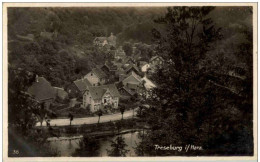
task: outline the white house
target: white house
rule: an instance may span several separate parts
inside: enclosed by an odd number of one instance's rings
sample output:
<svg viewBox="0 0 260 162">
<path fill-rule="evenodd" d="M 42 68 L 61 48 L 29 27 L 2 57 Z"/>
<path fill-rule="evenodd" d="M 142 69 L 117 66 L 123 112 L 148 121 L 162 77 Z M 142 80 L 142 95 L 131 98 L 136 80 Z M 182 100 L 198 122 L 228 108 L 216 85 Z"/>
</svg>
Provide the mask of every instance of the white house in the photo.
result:
<svg viewBox="0 0 260 162">
<path fill-rule="evenodd" d="M 108 106 L 109 106 L 116 109 L 118 108 L 118 106 L 120 95 L 115 85 L 113 84 L 108 84 L 110 85 L 106 85 L 89 87 L 89 89 L 85 91 L 84 95 L 83 96 L 83 107 L 85 108 L 89 106 L 90 106 L 90 110 L 91 112 L 95 112 L 100 109 L 105 109 L 107 105 Z"/>
</svg>

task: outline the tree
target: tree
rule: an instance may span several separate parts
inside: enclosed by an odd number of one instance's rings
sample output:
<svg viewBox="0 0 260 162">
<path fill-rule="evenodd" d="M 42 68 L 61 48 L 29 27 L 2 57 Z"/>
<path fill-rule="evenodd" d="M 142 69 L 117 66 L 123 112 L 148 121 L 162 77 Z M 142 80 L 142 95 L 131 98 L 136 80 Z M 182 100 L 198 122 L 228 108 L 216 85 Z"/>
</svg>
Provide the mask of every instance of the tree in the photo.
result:
<svg viewBox="0 0 260 162">
<path fill-rule="evenodd" d="M 45 118 L 45 114 L 48 112 L 45 110 L 45 106 L 44 101 L 42 104 L 41 102 L 41 107 L 39 111 L 38 118 L 41 124 L 42 127 L 42 124 Z"/>
<path fill-rule="evenodd" d="M 241 147 L 237 145 L 238 138 L 235 139 L 235 134 L 246 137 L 240 133 L 239 124 L 234 124 L 242 121 L 241 116 L 244 116 L 237 101 L 239 100 L 240 96 L 237 92 L 231 89 L 241 81 L 228 77 L 228 71 L 220 71 L 219 67 L 207 62 L 207 53 L 213 49 L 214 42 L 221 39 L 221 30 L 216 28 L 212 20 L 207 15 L 215 8 L 209 7 L 176 7 L 169 8 L 165 16 L 155 21 L 163 25 L 168 29 L 164 33 L 154 29 L 153 34 L 157 44 L 156 53 L 164 59 L 163 66 L 156 69 L 153 78 L 158 86 L 151 91 L 151 95 L 147 98 L 150 108 L 144 110 L 143 117 L 149 125 L 151 129 L 146 132 L 146 136 L 140 144 L 145 154 L 157 156 L 172 155 L 182 155 L 182 152 L 170 152 L 157 150 L 153 149 L 155 144 L 164 146 L 170 143 L 177 145 L 181 145 L 185 143 L 191 143 L 204 147 L 204 152 L 188 152 L 184 155 L 207 155 L 220 154 L 224 155 L 233 153 L 238 154 L 248 154 L 233 147 Z M 232 80 L 236 83 L 230 86 L 226 83 L 227 79 Z M 249 129 L 243 133 L 250 133 Z M 235 89 L 241 89 L 237 85 Z M 231 149 L 225 146 L 232 147 Z"/>
<path fill-rule="evenodd" d="M 98 118 L 99 116 L 98 121 L 98 125 L 100 121 L 100 118 L 103 114 L 102 110 L 100 108 L 97 112 Z"/>
<path fill-rule="evenodd" d="M 75 150 L 75 153 L 74 151 L 73 156 L 84 157 L 97 157 L 99 154 L 100 144 L 98 140 L 99 139 L 97 139 L 93 137 L 84 136 L 82 140 L 79 143 L 79 148 Z"/>
<path fill-rule="evenodd" d="M 25 156 L 23 157 L 36 156 L 40 157 L 49 156 L 57 156 L 57 153 L 50 149 L 48 143 L 46 142 L 47 136 L 44 132 L 36 132 L 33 128 L 38 120 L 43 116 L 43 107 L 34 97 L 27 93 L 27 89 L 31 86 L 35 79 L 36 75 L 21 68 L 17 69 L 9 67 L 8 72 L 8 145 L 9 143 L 8 152 L 8 156 L 12 157 L 15 156 Z M 19 150 L 19 155 L 13 154 L 13 150 Z M 34 151 L 33 152 L 27 149 L 30 148 Z"/>
<path fill-rule="evenodd" d="M 120 135 L 116 137 L 115 141 L 111 141 L 111 150 L 107 150 L 108 155 L 110 156 L 117 157 L 121 157 L 119 156 L 125 157 L 127 153 L 128 152 L 130 151 L 126 149 L 127 146 L 124 140 L 126 140 Z"/>
<path fill-rule="evenodd" d="M 124 42 L 123 49 L 125 52 L 127 56 L 131 56 L 133 52 L 133 49 L 131 43 L 127 42 L 125 44 Z"/>
<path fill-rule="evenodd" d="M 125 111 L 125 107 L 126 106 L 122 105 L 121 104 L 120 111 L 122 115 L 122 121 L 123 119 L 123 115 Z"/>
<path fill-rule="evenodd" d="M 70 121 L 70 125 L 71 127 L 71 123 L 72 121 L 74 116 L 70 113 L 69 113 L 68 117 Z"/>
<path fill-rule="evenodd" d="M 31 95 L 27 93 L 27 90 L 32 83 L 34 82 L 35 77 L 36 76 L 31 73 L 22 69 L 13 69 L 9 68 L 8 87 L 8 119 L 9 124 L 15 127 L 17 127 L 23 131 L 23 133 L 26 133 L 28 129 L 29 129 L 36 124 L 37 120 L 37 115 L 39 114 L 41 107 L 40 103 L 34 99 Z"/>
</svg>

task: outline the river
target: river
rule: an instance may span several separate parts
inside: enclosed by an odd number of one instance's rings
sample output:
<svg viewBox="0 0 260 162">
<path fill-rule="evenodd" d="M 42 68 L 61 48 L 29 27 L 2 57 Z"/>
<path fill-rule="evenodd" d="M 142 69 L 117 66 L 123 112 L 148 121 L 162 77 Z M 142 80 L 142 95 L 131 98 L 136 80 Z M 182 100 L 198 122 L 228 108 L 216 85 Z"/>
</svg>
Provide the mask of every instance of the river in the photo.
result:
<svg viewBox="0 0 260 162">
<path fill-rule="evenodd" d="M 72 139 L 68 140 L 62 140 L 50 141 L 51 148 L 58 151 L 60 155 L 61 156 L 68 156 L 66 157 L 72 156 L 72 155 L 78 147 L 79 149 L 79 143 L 81 139 Z M 125 142 L 127 145 L 126 149 L 130 151 L 127 154 L 127 156 L 136 156 L 134 149 L 136 146 L 140 141 L 140 140 L 138 137 L 139 132 L 134 132 L 130 133 L 122 134 L 122 136 L 125 140 Z M 115 141 L 116 136 L 112 137 L 101 138 L 99 141 L 100 143 L 99 156 L 108 156 L 107 153 L 107 149 L 110 150 L 111 140 Z"/>
</svg>

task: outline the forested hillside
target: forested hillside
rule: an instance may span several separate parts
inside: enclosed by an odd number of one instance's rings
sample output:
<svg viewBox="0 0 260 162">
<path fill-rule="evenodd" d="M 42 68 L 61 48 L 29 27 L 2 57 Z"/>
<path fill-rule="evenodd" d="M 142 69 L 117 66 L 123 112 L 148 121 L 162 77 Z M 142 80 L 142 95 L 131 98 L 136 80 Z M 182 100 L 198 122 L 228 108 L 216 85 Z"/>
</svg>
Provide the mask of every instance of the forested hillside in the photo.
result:
<svg viewBox="0 0 260 162">
<path fill-rule="evenodd" d="M 9 63 L 10 67 L 21 67 L 37 73 L 46 77 L 53 85 L 64 86 L 87 72 L 97 64 L 102 64 L 106 56 L 103 52 L 93 47 L 92 43 L 94 38 L 98 36 L 109 36 L 112 31 L 117 37 L 117 45 L 122 45 L 126 42 L 140 42 L 148 44 L 153 44 L 152 29 L 155 28 L 162 30 L 164 26 L 154 23 L 154 20 L 164 15 L 166 11 L 166 7 L 156 8 L 134 8 L 127 7 L 123 8 L 18 8 L 8 8 L 8 35 Z M 234 61 L 238 61 L 234 55 L 234 47 L 242 42 L 246 40 L 245 30 L 252 27 L 250 22 L 252 21 L 249 8 L 232 7 L 219 7 L 212 11 L 209 16 L 213 19 L 217 26 L 222 28 L 223 39 L 216 44 L 217 50 L 210 53 L 210 57 L 214 59 L 216 54 L 220 52 L 224 53 Z"/>
</svg>

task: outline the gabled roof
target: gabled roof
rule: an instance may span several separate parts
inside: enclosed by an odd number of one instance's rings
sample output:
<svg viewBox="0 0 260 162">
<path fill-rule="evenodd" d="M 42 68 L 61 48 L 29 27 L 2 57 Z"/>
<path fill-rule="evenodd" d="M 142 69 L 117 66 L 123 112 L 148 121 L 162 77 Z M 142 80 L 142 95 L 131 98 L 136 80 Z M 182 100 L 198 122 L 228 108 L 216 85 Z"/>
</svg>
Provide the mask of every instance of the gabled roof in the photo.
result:
<svg viewBox="0 0 260 162">
<path fill-rule="evenodd" d="M 111 71 L 113 71 L 117 70 L 117 66 L 115 65 L 111 62 L 106 61 L 104 65 L 104 66 L 109 67 L 107 68 Z"/>
<path fill-rule="evenodd" d="M 133 77 L 139 82 L 142 82 L 142 80 L 140 76 L 138 75 L 133 71 L 129 72 L 131 73 L 128 73 L 125 77 L 120 80 L 121 81 L 123 81 L 128 78 L 132 76 Z"/>
<path fill-rule="evenodd" d="M 127 72 L 132 69 L 135 69 L 138 73 L 139 71 L 139 70 L 137 66 L 133 64 L 130 64 L 130 65 L 126 67 L 125 72 Z"/>
<path fill-rule="evenodd" d="M 89 87 L 89 92 L 93 99 L 95 100 L 102 99 L 102 98 L 106 91 L 109 91 L 110 92 L 112 97 L 120 97 L 120 95 L 115 84 L 108 84 L 110 85 L 105 85 L 99 86 Z"/>
<path fill-rule="evenodd" d="M 131 56 L 130 58 L 129 56 L 125 58 L 123 62 L 123 64 L 125 64 L 129 61 L 132 60 L 134 63 L 135 61 Z"/>
<path fill-rule="evenodd" d="M 89 92 L 92 97 L 94 100 L 101 99 L 102 99 L 102 97 L 106 91 L 106 89 L 101 88 L 103 87 L 98 86 L 96 87 L 89 87 Z"/>
<path fill-rule="evenodd" d="M 116 68 L 119 69 L 121 68 L 123 64 L 118 62 L 115 62 L 114 65 L 118 67 Z"/>
<path fill-rule="evenodd" d="M 105 73 L 106 72 L 104 72 L 99 68 L 96 68 L 92 69 L 92 72 L 99 78 L 103 78 L 107 76 Z"/>
<path fill-rule="evenodd" d="M 74 82 L 74 83 L 79 90 L 82 91 L 86 90 L 88 87 L 92 86 L 90 82 L 85 78 L 86 79 L 79 79 L 75 81 Z"/>
<path fill-rule="evenodd" d="M 38 81 L 33 83 L 28 89 L 28 93 L 35 97 L 36 100 L 40 101 L 48 99 L 54 99 L 55 97 L 55 90 L 47 80 L 43 77 L 38 77 Z"/>
<path fill-rule="evenodd" d="M 96 41 L 98 41 L 103 42 L 108 39 L 105 37 L 97 37 L 93 40 Z"/>
<path fill-rule="evenodd" d="M 115 41 L 116 40 L 116 36 L 113 35 L 113 33 L 110 33 L 112 34 L 108 37 L 107 38 L 108 41 L 111 42 Z"/>
<path fill-rule="evenodd" d="M 153 56 L 150 60 L 150 61 L 154 61 L 153 60 L 158 58 L 162 60 L 163 60 L 163 58 L 159 56 Z"/>
<path fill-rule="evenodd" d="M 138 75 L 133 71 L 131 71 L 127 76 L 126 78 L 130 77 L 128 76 L 133 76 L 134 77 L 141 82 L 141 80 L 142 80 L 140 76 Z"/>
</svg>

